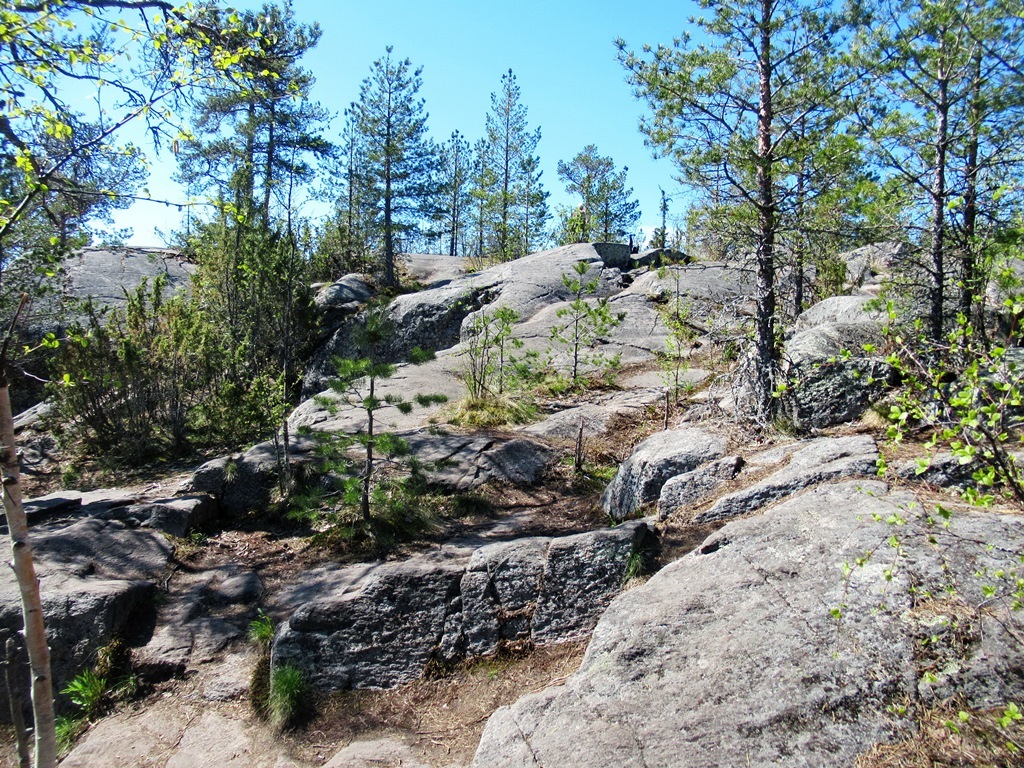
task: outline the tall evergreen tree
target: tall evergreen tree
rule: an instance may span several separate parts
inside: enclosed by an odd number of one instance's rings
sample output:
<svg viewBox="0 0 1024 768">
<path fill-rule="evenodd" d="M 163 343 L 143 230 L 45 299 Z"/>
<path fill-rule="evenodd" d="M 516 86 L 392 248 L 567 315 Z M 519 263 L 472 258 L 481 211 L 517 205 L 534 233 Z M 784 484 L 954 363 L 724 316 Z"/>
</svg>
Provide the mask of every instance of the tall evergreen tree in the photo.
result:
<svg viewBox="0 0 1024 768">
<path fill-rule="evenodd" d="M 465 242 L 468 231 L 472 204 L 470 193 L 470 183 L 473 170 L 473 156 L 469 142 L 457 130 L 440 149 L 438 169 L 439 205 L 442 230 L 445 234 L 444 243 L 449 256 L 458 256 L 465 248 Z"/>
<path fill-rule="evenodd" d="M 779 360 L 776 334 L 778 245 L 784 213 L 793 204 L 793 161 L 802 151 L 797 129 L 801 121 L 836 110 L 842 82 L 837 61 L 842 27 L 828 0 L 699 0 L 711 14 L 696 21 L 708 42 L 694 45 L 688 36 L 675 41 L 671 47 L 646 48 L 642 54 L 627 53 L 623 41 L 619 41 L 620 57 L 639 96 L 651 106 L 654 116 L 640 125 L 652 146 L 675 161 L 687 183 L 716 207 L 726 201 L 738 213 L 737 223 L 745 226 L 756 267 L 755 344 L 751 379 L 756 419 L 764 424 L 772 420 L 775 410 L 774 392 Z"/>
<path fill-rule="evenodd" d="M 472 227 L 473 237 L 470 252 L 475 258 L 482 258 L 486 252 L 488 240 L 493 230 L 492 194 L 496 181 L 495 173 L 487 164 L 487 154 L 488 146 L 485 139 L 480 139 L 473 146 L 473 173 L 471 181 L 470 195 L 472 202 Z"/>
<path fill-rule="evenodd" d="M 432 194 L 432 170 L 435 160 L 435 150 L 427 136 L 425 102 L 417 96 L 422 83 L 421 68 L 414 68 L 409 59 L 397 60 L 392 58 L 392 47 L 388 45 L 385 56 L 371 64 L 371 74 L 362 82 L 359 99 L 352 107 L 356 125 L 366 150 L 365 177 L 369 202 L 373 210 L 376 226 L 383 240 L 383 283 L 391 288 L 397 286 L 396 257 L 399 250 L 399 239 L 402 234 L 414 230 L 421 217 L 428 213 Z"/>
<path fill-rule="evenodd" d="M 980 210 L 998 219 L 994 197 L 1020 163 L 1023 124 L 1019 66 L 1022 55 L 1022 19 L 1000 0 L 972 0 L 966 3 L 949 0 L 878 0 L 874 5 L 872 31 L 863 33 L 856 53 L 872 87 L 871 100 L 863 115 L 878 165 L 910 191 L 916 243 L 922 256 L 910 281 L 924 296 L 929 337 L 937 341 L 944 337 L 946 315 L 954 304 L 966 313 L 981 290 L 977 236 Z M 999 207 L 1011 212 L 1013 194 L 1000 200 Z M 953 302 L 957 279 L 961 295 Z"/>
<path fill-rule="evenodd" d="M 242 13 L 240 36 L 258 41 L 256 50 L 229 69 L 230 81 L 209 95 L 196 109 L 194 139 L 185 142 L 179 155 L 179 177 L 193 190 L 206 192 L 233 205 L 238 213 L 255 212 L 266 226 L 272 218 L 272 196 L 278 191 L 278 204 L 283 204 L 287 183 L 310 181 L 315 170 L 310 160 L 326 158 L 332 147 L 320 134 L 328 112 L 309 99 L 314 78 L 297 64 L 299 59 L 319 42 L 320 26 L 297 24 L 290 1 L 280 5 L 265 4 L 261 10 Z"/>
<path fill-rule="evenodd" d="M 325 193 L 334 210 L 320 223 L 315 264 L 315 279 L 332 280 L 347 272 L 368 272 L 371 268 L 370 255 L 379 245 L 379 238 L 374 225 L 374 215 L 371 204 L 371 189 L 366 178 L 367 164 L 365 142 L 357 127 L 355 113 L 351 109 L 345 111 L 343 128 L 332 160 L 330 180 Z"/>
<path fill-rule="evenodd" d="M 520 101 L 521 93 L 511 68 L 502 78 L 499 91 L 491 94 L 491 109 L 486 118 L 486 140 L 484 156 L 485 165 L 495 179 L 495 185 L 489 192 L 488 204 L 494 215 L 491 247 L 496 256 L 504 262 L 525 255 L 525 245 L 539 228 L 537 224 L 537 202 L 544 197 L 534 154 L 541 137 L 540 128 L 530 132 L 527 121 L 527 107 Z M 534 199 L 533 222 L 524 236 L 529 207 L 527 188 Z"/>
<path fill-rule="evenodd" d="M 522 160 L 523 179 L 521 185 L 523 201 L 523 220 L 520 233 L 522 255 L 529 254 L 544 247 L 548 239 L 546 225 L 551 216 L 547 202 L 549 193 L 543 188 L 539 157 L 530 156 Z"/>
<path fill-rule="evenodd" d="M 574 216 L 562 222 L 562 239 L 574 242 L 586 242 L 593 239 L 611 242 L 630 234 L 640 217 L 638 201 L 632 199 L 632 189 L 626 186 L 627 167 L 617 172 L 613 158 L 600 156 L 596 147 L 592 144 L 587 146 L 569 162 L 559 161 L 557 168 L 559 177 L 564 183 L 568 193 L 580 196 L 582 203 Z"/>
</svg>

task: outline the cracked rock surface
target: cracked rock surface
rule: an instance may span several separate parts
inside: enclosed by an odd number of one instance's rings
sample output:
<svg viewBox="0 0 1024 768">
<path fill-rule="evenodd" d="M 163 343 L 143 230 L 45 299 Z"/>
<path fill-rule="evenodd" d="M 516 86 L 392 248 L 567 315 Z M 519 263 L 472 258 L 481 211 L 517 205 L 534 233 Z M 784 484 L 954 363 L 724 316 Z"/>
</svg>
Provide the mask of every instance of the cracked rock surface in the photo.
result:
<svg viewBox="0 0 1024 768">
<path fill-rule="evenodd" d="M 539 645 L 580 640 L 588 633 L 612 598 L 620 592 L 631 554 L 643 545 L 649 533 L 646 523 L 637 520 L 614 528 L 556 538 L 534 537 L 474 546 L 477 542 L 453 543 L 403 562 L 383 564 L 354 573 L 340 568 L 321 578 L 311 577 L 320 584 L 315 597 L 298 608 L 276 634 L 273 651 L 273 665 L 290 663 L 304 670 L 311 685 L 318 690 L 389 687 L 419 678 L 431 662 L 447 663 L 467 657 L 493 653 L 505 644 L 528 643 Z"/>
<path fill-rule="evenodd" d="M 1024 547 L 1024 526 L 1019 518 L 991 513 L 965 513 L 955 516 L 949 529 L 937 531 L 909 507 L 910 495 L 891 492 L 878 480 L 821 486 L 756 516 L 727 524 L 695 551 L 658 572 L 647 584 L 618 596 L 597 625 L 580 671 L 564 684 L 523 698 L 491 716 L 472 765 L 476 768 L 518 768 L 571 765 L 577 768 L 695 768 L 712 765 L 851 766 L 855 757 L 875 742 L 892 739 L 910 723 L 887 713 L 887 705 L 909 697 L 929 701 L 962 694 L 973 707 L 1024 695 L 1020 646 L 1012 637 L 1024 628 L 1020 614 L 1010 610 L 1009 596 L 983 601 L 981 573 L 1016 564 Z M 964 646 L 940 640 L 934 657 L 921 653 L 921 638 L 934 632 L 935 616 L 970 615 L 979 629 Z M 886 581 L 893 554 L 880 554 L 844 578 L 841 565 L 885 545 L 894 528 L 883 521 L 893 514 L 907 521 L 899 529 L 905 554 Z M 957 587 L 958 608 L 928 597 L 951 583 Z M 841 610 L 841 624 L 829 612 Z"/>
</svg>

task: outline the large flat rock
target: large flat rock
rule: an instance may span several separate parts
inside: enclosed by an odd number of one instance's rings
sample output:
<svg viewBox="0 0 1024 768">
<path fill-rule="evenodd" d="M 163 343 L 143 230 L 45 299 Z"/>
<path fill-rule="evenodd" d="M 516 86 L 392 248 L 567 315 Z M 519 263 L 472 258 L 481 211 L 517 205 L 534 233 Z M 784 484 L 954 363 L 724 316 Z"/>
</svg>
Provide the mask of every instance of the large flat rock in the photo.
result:
<svg viewBox="0 0 1024 768">
<path fill-rule="evenodd" d="M 134 631 L 139 614 L 150 606 L 155 590 L 155 583 L 168 566 L 172 549 L 165 537 L 152 531 L 126 528 L 121 522 L 85 519 L 60 528 L 33 530 L 32 541 L 36 570 L 39 577 L 50 648 L 54 690 L 60 692 L 75 675 L 94 664 L 96 651 L 119 633 Z M 4 568 L 0 570 L 0 628 L 8 633 L 22 628 L 20 594 L 12 569 Z M 21 686 L 27 691 L 27 672 Z"/>
<path fill-rule="evenodd" d="M 563 686 L 525 697 L 491 716 L 474 761 L 475 768 L 518 768 L 571 765 L 575 768 L 702 768 L 706 766 L 848 766 L 875 742 L 896 737 L 910 722 L 888 711 L 890 705 L 917 697 L 926 702 L 962 694 L 970 706 L 990 706 L 1024 696 L 1020 646 L 1012 639 L 1024 629 L 1019 612 L 1010 611 L 1012 589 L 1000 582 L 995 599 L 988 603 L 981 588 L 1001 568 L 1017 568 L 1024 545 L 1024 522 L 1019 517 L 987 513 L 956 514 L 948 530 L 930 524 L 907 494 L 891 493 L 878 480 L 821 486 L 757 516 L 727 524 L 691 554 L 664 568 L 645 585 L 619 595 L 598 623 L 580 671 Z M 962 647 L 951 622 L 969 615 L 975 629 Z M 894 534 L 901 539 L 902 558 L 885 542 Z M 862 568 L 853 563 L 874 551 Z M 853 570 L 844 579 L 844 562 Z M 903 525 L 887 524 L 895 515 Z"/>
</svg>

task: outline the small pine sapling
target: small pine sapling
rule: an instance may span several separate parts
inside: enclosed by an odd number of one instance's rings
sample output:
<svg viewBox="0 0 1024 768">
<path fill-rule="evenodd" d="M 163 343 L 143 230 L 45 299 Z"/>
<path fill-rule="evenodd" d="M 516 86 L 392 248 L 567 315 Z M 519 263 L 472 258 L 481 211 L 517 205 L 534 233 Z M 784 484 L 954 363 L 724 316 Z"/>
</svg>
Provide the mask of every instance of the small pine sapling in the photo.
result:
<svg viewBox="0 0 1024 768">
<path fill-rule="evenodd" d="M 598 287 L 600 275 L 589 280 L 585 279 L 590 267 L 589 262 L 581 261 L 574 264 L 573 273 L 562 274 L 562 282 L 572 295 L 572 299 L 567 306 L 558 310 L 555 315 L 564 322 L 554 326 L 551 331 L 551 340 L 565 347 L 571 363 L 571 384 L 577 387 L 582 381 L 581 371 L 584 366 L 590 366 L 606 374 L 614 372 L 619 367 L 618 356 L 609 357 L 595 350 L 598 342 L 625 319 L 625 313 L 613 313 L 607 296 L 595 300 L 586 298 L 596 293 Z"/>
<path fill-rule="evenodd" d="M 363 522 L 371 522 L 371 500 L 373 496 L 374 474 L 377 461 L 381 458 L 394 459 L 409 452 L 407 443 L 394 433 L 377 431 L 377 413 L 383 409 L 393 408 L 404 414 L 410 413 L 415 405 L 423 407 L 448 401 L 446 396 L 437 394 L 418 394 L 410 401 L 396 394 L 379 395 L 379 384 L 395 375 L 397 365 L 384 361 L 383 354 L 387 343 L 392 337 L 394 328 L 384 306 L 376 305 L 366 311 L 362 323 L 353 334 L 353 338 L 362 356 L 355 359 L 335 358 L 337 377 L 331 380 L 329 387 L 341 400 L 362 410 L 366 417 L 366 428 L 354 438 L 363 446 L 363 466 L 357 481 L 359 485 L 359 504 Z M 432 356 L 417 350 L 413 355 L 412 363 L 423 363 Z M 337 405 L 327 402 L 328 407 Z"/>
</svg>

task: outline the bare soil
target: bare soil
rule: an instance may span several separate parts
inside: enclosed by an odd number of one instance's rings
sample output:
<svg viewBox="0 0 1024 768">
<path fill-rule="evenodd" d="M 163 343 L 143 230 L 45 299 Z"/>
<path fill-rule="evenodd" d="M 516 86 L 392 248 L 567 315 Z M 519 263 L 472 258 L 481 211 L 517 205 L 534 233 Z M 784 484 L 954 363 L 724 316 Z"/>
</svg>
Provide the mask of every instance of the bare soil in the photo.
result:
<svg viewBox="0 0 1024 768">
<path fill-rule="evenodd" d="M 511 704 L 523 695 L 563 683 L 567 677 L 577 670 L 585 648 L 585 644 L 575 643 L 513 653 L 468 662 L 445 675 L 421 680 L 387 691 L 349 691 L 322 697 L 316 702 L 316 715 L 303 729 L 289 736 L 291 750 L 300 759 L 314 763 L 330 756 L 348 743 L 385 737 L 398 738 L 413 745 L 433 766 L 468 765 L 471 761 L 487 719 L 499 707 Z"/>
</svg>

